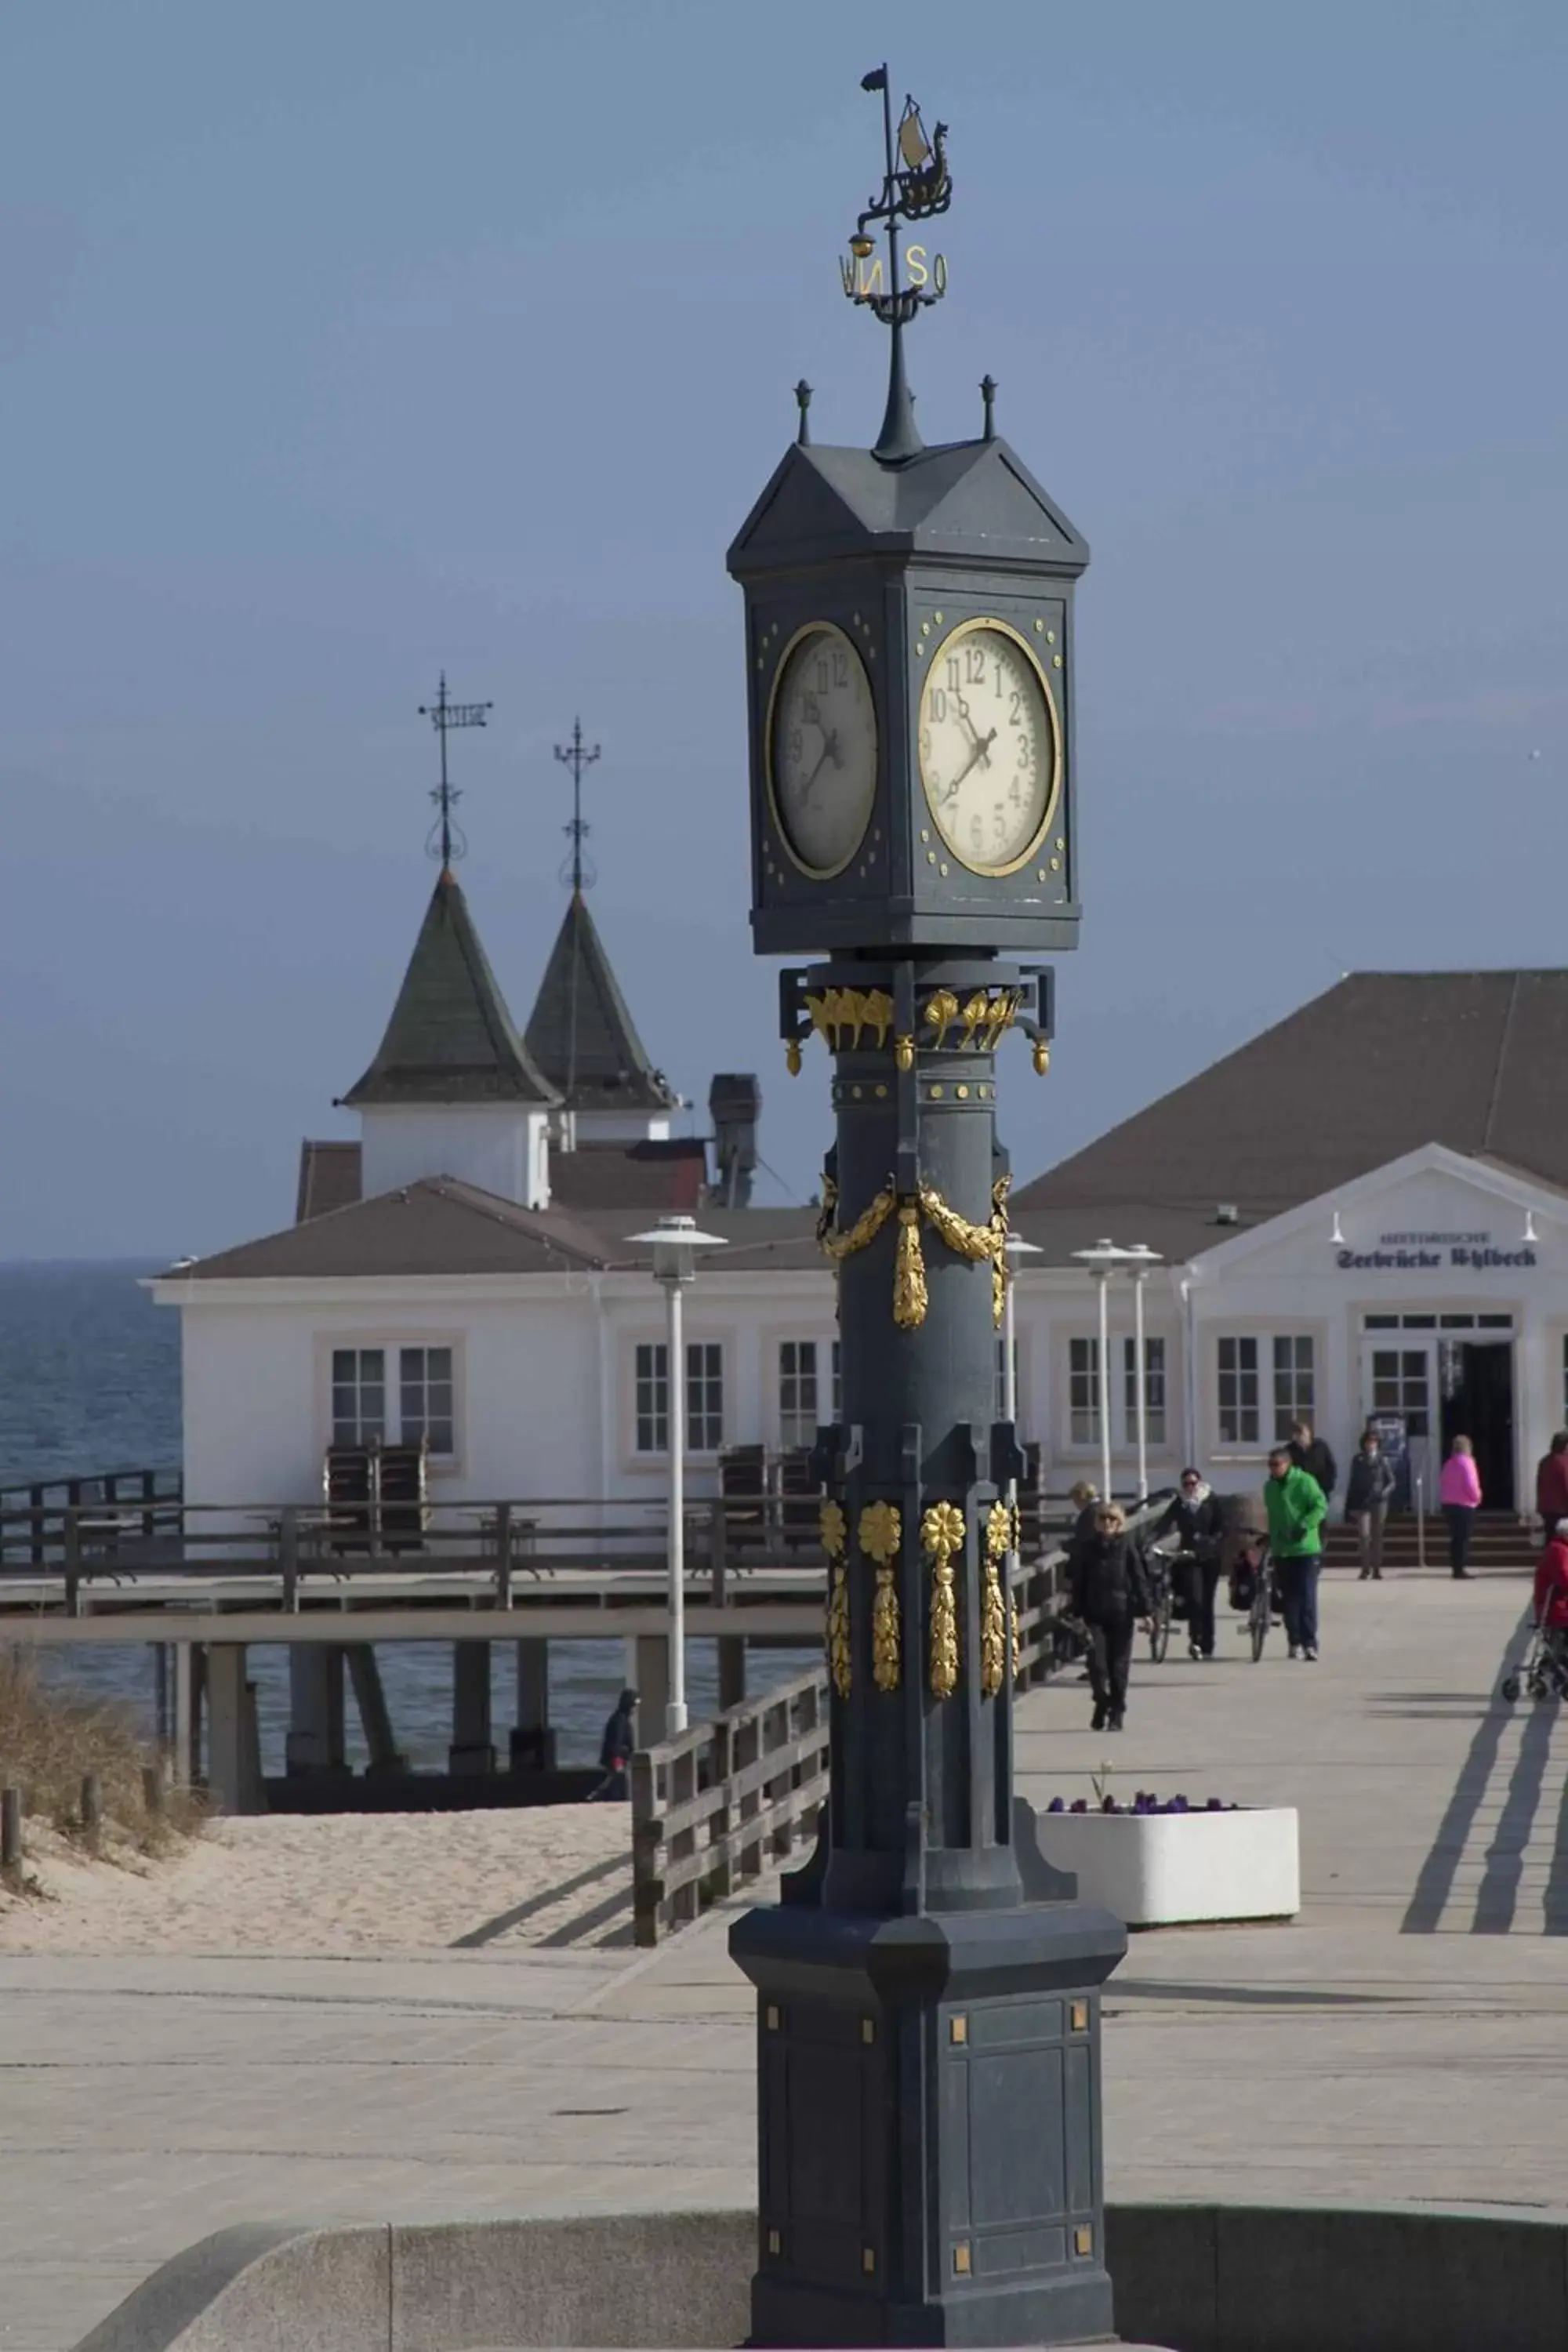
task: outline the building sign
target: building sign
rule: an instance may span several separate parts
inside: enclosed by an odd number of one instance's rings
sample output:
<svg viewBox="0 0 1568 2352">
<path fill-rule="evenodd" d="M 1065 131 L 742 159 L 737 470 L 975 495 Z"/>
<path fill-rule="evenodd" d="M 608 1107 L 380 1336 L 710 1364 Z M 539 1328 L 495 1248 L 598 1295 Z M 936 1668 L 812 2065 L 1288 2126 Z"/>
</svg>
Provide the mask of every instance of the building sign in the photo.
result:
<svg viewBox="0 0 1568 2352">
<path fill-rule="evenodd" d="M 1406 1232 L 1383 1234 L 1373 1251 L 1356 1251 L 1345 1246 L 1336 1253 L 1336 1264 L 1342 1270 L 1423 1271 L 1453 1268 L 1473 1271 L 1534 1267 L 1538 1263 L 1536 1248 L 1525 1243 L 1512 1249 L 1495 1247 L 1490 1232 Z"/>
</svg>

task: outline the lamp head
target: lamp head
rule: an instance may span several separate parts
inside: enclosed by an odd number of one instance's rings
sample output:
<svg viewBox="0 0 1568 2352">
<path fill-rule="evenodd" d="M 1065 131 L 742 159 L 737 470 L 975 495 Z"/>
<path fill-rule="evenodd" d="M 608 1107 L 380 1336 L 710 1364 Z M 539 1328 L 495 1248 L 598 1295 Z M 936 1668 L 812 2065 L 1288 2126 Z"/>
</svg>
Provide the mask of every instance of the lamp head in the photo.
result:
<svg viewBox="0 0 1568 2352">
<path fill-rule="evenodd" d="M 700 1232 L 690 1215 L 676 1214 L 660 1217 L 655 1229 L 627 1238 L 632 1244 L 650 1249 L 655 1277 L 663 1285 L 683 1285 L 693 1281 L 700 1253 L 726 1245 L 723 1238 Z"/>
</svg>

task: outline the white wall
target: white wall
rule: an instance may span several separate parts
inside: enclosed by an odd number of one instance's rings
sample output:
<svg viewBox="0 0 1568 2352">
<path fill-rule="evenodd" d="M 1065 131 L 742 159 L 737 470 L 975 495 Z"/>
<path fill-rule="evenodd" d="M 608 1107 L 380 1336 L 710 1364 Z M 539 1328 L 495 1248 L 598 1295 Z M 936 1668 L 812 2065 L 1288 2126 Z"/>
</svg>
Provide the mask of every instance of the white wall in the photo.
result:
<svg viewBox="0 0 1568 2352">
<path fill-rule="evenodd" d="M 367 1199 L 424 1179 L 449 1175 L 526 1207 L 548 1207 L 547 1112 L 513 1106 L 437 1106 L 372 1107 L 362 1110 L 362 1195 Z"/>
<path fill-rule="evenodd" d="M 576 1140 L 581 1144 L 624 1143 L 669 1139 L 672 1119 L 668 1112 L 603 1111 L 579 1109 L 573 1114 Z"/>
</svg>

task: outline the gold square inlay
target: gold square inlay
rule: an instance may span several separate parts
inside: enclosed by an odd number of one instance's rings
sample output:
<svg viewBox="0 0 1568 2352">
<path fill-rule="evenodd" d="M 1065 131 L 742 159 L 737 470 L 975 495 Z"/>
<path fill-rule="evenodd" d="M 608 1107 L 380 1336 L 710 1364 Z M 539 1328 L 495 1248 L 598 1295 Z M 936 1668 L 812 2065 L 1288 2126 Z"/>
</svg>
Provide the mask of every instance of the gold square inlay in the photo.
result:
<svg viewBox="0 0 1568 2352">
<path fill-rule="evenodd" d="M 875 2022 L 872 2019 L 867 2018 L 861 2020 L 861 2038 L 863 2044 L 869 2045 L 874 2044 L 876 2036 Z"/>
<path fill-rule="evenodd" d="M 781 2237 L 778 2230 L 770 2230 L 767 2234 L 767 2251 L 772 2255 L 777 2256 L 781 2251 Z"/>
<path fill-rule="evenodd" d="M 963 2015 L 955 2015 L 950 2021 L 950 2041 L 954 2045 L 965 2045 L 967 2042 L 967 2017 Z"/>
<path fill-rule="evenodd" d="M 1092 2231 L 1089 2226 L 1079 2225 L 1074 2231 L 1074 2249 L 1077 2255 L 1085 2256 L 1092 2253 Z"/>
<path fill-rule="evenodd" d="M 867 2245 L 862 2251 L 862 2265 L 863 2273 L 868 2275 L 876 2273 L 876 2260 L 875 2250 Z"/>
<path fill-rule="evenodd" d="M 952 2259 L 954 2274 L 963 2276 L 971 2275 L 971 2249 L 968 2242 L 961 2242 L 954 2247 Z"/>
<path fill-rule="evenodd" d="M 780 2031 L 780 2011 L 776 2006 L 769 2005 L 765 2012 L 766 2030 L 773 2033 Z"/>
<path fill-rule="evenodd" d="M 1084 2000 L 1074 2000 L 1070 2005 L 1070 2025 L 1072 2031 L 1080 2032 L 1089 2030 L 1089 2003 Z"/>
</svg>

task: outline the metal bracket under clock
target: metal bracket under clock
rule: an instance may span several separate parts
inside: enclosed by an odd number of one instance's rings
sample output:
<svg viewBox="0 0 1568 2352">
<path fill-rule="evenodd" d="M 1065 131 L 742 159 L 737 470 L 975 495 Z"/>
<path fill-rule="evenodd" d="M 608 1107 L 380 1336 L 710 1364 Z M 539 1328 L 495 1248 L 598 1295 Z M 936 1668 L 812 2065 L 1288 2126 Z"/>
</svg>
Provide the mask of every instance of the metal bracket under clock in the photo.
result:
<svg viewBox="0 0 1568 2352">
<path fill-rule="evenodd" d="M 908 1034 L 916 1025 L 907 1015 L 907 1026 L 889 1021 L 886 1001 L 844 989 L 818 990 L 826 966 L 783 968 L 779 974 L 779 1034 L 788 1048 L 792 1074 L 800 1068 L 802 1048 L 815 1033 L 822 1034 L 830 1053 L 865 1045 L 894 1050 L 899 1034 Z M 1020 966 L 1005 974 L 1020 984 L 1019 1003 L 1008 1020 L 1036 1048 L 1037 1065 L 1055 1036 L 1055 971 L 1051 966 Z M 924 960 L 919 985 L 941 976 L 931 960 Z M 894 974 L 908 972 L 907 960 L 899 960 Z M 852 976 L 847 967 L 839 968 L 845 978 Z"/>
</svg>

